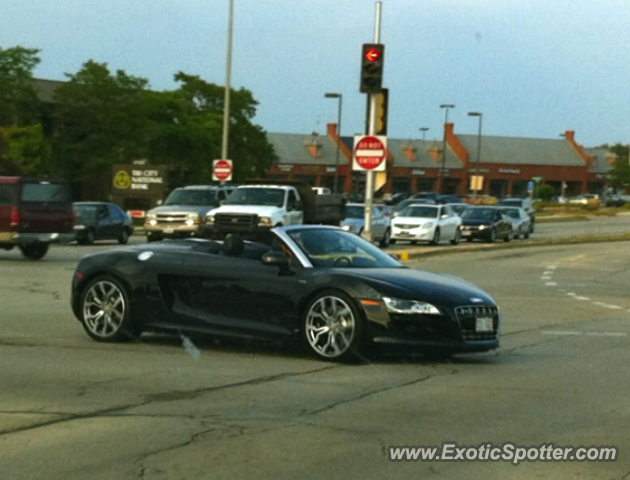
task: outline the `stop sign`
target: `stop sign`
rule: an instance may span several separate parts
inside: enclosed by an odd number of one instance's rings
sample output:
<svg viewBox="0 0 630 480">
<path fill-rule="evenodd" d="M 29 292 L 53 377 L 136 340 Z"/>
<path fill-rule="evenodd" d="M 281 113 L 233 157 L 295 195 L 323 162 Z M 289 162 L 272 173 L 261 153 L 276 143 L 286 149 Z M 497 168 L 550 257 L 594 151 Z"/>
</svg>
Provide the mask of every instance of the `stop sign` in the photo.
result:
<svg viewBox="0 0 630 480">
<path fill-rule="evenodd" d="M 353 155 L 354 159 L 353 170 L 384 171 L 386 166 L 385 160 L 387 155 L 386 140 L 386 136 L 355 136 L 355 145 Z"/>
<path fill-rule="evenodd" d="M 213 160 L 213 180 L 222 181 L 228 181 L 232 179 L 232 160 L 227 160 L 222 159 L 218 160 Z"/>
</svg>

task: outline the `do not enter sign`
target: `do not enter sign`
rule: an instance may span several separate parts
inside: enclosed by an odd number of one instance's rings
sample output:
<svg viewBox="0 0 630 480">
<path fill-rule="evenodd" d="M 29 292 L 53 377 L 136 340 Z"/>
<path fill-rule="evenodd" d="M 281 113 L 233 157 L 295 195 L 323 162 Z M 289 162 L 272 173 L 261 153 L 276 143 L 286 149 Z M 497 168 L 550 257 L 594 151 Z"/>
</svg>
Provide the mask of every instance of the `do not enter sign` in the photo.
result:
<svg viewBox="0 0 630 480">
<path fill-rule="evenodd" d="M 353 170 L 374 171 L 386 171 L 386 164 L 385 160 L 387 155 L 386 140 L 386 136 L 355 136 L 353 156 Z"/>
<path fill-rule="evenodd" d="M 218 181 L 231 181 L 232 177 L 232 160 L 227 160 L 222 159 L 218 160 L 213 160 L 213 180 Z"/>
</svg>

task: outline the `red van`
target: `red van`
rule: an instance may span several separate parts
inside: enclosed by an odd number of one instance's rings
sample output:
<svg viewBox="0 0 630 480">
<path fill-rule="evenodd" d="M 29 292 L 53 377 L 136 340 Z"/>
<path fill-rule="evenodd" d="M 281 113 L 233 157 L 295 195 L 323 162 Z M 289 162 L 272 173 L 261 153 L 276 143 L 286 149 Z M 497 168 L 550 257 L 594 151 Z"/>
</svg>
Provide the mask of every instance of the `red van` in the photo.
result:
<svg viewBox="0 0 630 480">
<path fill-rule="evenodd" d="M 64 179 L 51 177 L 0 177 L 0 248 L 10 250 L 17 245 L 25 257 L 29 259 L 36 260 L 43 258 L 47 253 L 50 243 L 68 243 L 74 240 L 74 215 L 69 187 Z"/>
</svg>

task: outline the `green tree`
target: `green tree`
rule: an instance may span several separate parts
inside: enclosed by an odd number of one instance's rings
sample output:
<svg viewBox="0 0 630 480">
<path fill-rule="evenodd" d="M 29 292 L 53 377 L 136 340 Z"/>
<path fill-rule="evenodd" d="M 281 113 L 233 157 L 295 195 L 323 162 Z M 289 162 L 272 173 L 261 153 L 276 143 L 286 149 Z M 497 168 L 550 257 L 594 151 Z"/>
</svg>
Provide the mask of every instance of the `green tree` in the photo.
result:
<svg viewBox="0 0 630 480">
<path fill-rule="evenodd" d="M 9 127 L 0 127 L 0 135 L 4 138 L 7 143 L 6 156 L 11 162 L 15 168 L 15 174 L 28 175 L 38 175 L 51 173 L 49 165 L 50 165 L 51 151 L 50 143 L 44 135 L 41 124 L 35 124 L 30 126 L 22 127 L 13 126 Z"/>
<path fill-rule="evenodd" d="M 36 123 L 39 119 L 39 102 L 32 81 L 32 72 L 40 61 L 38 56 L 39 50 L 18 46 L 5 49 L 0 48 L 0 126 L 24 126 Z"/>
<path fill-rule="evenodd" d="M 628 146 L 618 143 L 610 147 L 606 147 L 611 151 L 617 155 L 617 158 L 613 164 L 610 173 L 609 185 L 618 188 L 628 188 L 630 185 L 630 171 L 629 150 Z"/>
<path fill-rule="evenodd" d="M 101 191 L 93 197 L 102 197 L 108 193 L 111 176 L 111 167 L 115 164 L 129 163 L 134 159 L 143 158 L 146 153 L 146 139 L 148 123 L 144 113 L 144 90 L 148 83 L 146 79 L 128 75 L 121 69 L 112 74 L 106 65 L 89 60 L 76 74 L 65 74 L 70 80 L 58 88 L 55 93 L 54 130 L 55 134 L 54 153 L 58 170 L 67 177 L 77 182 L 83 182 L 98 179 Z"/>
<path fill-rule="evenodd" d="M 169 166 L 170 187 L 194 183 L 210 183 L 212 176 L 212 160 L 220 158 L 223 127 L 224 99 L 225 88 L 205 81 L 196 76 L 180 72 L 175 75 L 175 80 L 181 83 L 179 90 L 165 92 L 150 92 L 147 97 L 147 114 L 152 124 L 148 156 L 154 164 L 161 163 Z M 244 89 L 231 91 L 230 108 L 229 154 L 234 163 L 233 181 L 240 182 L 251 177 L 264 175 L 269 165 L 277 159 L 263 129 L 252 122 L 258 104 L 249 90 Z"/>
</svg>

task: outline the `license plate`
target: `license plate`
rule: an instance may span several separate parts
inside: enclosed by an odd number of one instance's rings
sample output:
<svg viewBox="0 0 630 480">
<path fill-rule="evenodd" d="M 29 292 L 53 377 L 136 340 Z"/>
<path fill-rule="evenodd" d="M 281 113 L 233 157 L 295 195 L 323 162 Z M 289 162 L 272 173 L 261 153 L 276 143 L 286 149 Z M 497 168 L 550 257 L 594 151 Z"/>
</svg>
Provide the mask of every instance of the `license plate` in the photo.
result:
<svg viewBox="0 0 630 480">
<path fill-rule="evenodd" d="M 400 234 L 401 235 L 407 236 L 411 234 L 410 233 L 409 231 L 401 231 Z"/>
<path fill-rule="evenodd" d="M 493 318 L 491 317 L 477 317 L 476 320 L 476 326 L 475 331 L 478 332 L 489 332 L 493 331 Z"/>
<path fill-rule="evenodd" d="M 465 231 L 461 231 L 462 236 L 470 236 L 472 232 L 470 231 L 463 230 Z"/>
<path fill-rule="evenodd" d="M 164 231 L 164 233 L 173 233 L 174 231 L 174 229 L 172 228 L 165 228 Z"/>
</svg>

